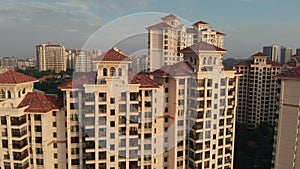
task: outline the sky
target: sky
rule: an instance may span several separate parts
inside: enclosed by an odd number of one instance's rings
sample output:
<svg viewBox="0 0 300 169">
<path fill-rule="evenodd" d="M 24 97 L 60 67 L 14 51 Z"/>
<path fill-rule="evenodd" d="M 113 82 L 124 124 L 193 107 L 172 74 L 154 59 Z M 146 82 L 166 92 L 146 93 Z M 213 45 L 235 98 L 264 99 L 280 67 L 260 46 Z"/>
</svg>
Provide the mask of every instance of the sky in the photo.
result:
<svg viewBox="0 0 300 169">
<path fill-rule="evenodd" d="M 105 0 L 66 0 L 62 1 L 54 0 L 1 0 L 0 5 L 0 56 L 35 56 L 35 46 L 42 43 L 51 42 L 57 44 L 61 44 L 68 48 L 80 49 L 85 48 L 100 48 L 104 51 L 113 46 L 119 46 L 126 52 L 126 48 L 130 48 L 128 52 L 133 53 L 138 50 L 147 50 L 139 46 L 135 43 L 143 41 L 142 44 L 147 44 L 147 40 L 139 37 L 146 37 L 147 31 L 145 27 L 159 22 L 159 17 L 171 13 L 186 21 L 187 24 L 191 24 L 201 20 L 209 23 L 212 28 L 217 30 L 226 34 L 225 43 L 225 49 L 229 50 L 225 57 L 246 58 L 259 51 L 262 51 L 262 46 L 275 44 L 281 46 L 286 46 L 295 49 L 300 47 L 300 40 L 299 36 L 300 26 L 299 0 Z"/>
</svg>

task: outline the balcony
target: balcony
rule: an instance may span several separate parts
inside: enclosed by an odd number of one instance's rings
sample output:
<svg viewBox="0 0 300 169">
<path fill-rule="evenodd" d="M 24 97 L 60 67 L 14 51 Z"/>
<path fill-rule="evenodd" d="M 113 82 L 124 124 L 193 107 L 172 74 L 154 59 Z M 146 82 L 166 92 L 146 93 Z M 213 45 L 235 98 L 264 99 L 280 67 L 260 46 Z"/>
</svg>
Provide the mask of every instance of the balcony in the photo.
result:
<svg viewBox="0 0 300 169">
<path fill-rule="evenodd" d="M 26 117 L 25 115 L 21 117 L 11 117 L 11 125 L 15 126 L 19 126 L 26 123 L 27 122 Z"/>
<path fill-rule="evenodd" d="M 22 152 L 13 152 L 13 159 L 16 160 L 21 161 L 26 158 L 28 157 L 28 150 L 26 150 Z"/>
</svg>

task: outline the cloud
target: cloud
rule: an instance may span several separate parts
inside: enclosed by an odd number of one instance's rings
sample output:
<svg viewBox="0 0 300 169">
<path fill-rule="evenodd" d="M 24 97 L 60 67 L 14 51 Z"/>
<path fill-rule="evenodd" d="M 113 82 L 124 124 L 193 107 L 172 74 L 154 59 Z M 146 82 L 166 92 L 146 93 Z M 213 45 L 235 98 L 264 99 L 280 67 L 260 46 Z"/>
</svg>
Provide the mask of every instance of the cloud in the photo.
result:
<svg viewBox="0 0 300 169">
<path fill-rule="evenodd" d="M 62 44 L 70 48 L 81 48 L 84 43 L 88 38 L 92 34 L 101 27 L 101 18 L 92 12 L 90 7 L 84 4 L 77 3 L 47 2 L 41 2 L 31 1 L 27 2 L 21 1 L 14 2 L 6 1 L 1 3 L 0 10 L 0 37 L 1 35 L 0 46 L 1 56 L 14 55 L 20 56 L 33 55 L 35 50 L 35 45 L 49 41 L 52 42 Z"/>
</svg>

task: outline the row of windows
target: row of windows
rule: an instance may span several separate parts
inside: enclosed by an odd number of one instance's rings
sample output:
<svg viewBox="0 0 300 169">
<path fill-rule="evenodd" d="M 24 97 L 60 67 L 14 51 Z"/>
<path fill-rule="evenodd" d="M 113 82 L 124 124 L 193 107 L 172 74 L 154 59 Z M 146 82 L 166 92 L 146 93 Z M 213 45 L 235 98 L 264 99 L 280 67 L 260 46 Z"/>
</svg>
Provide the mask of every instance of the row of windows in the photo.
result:
<svg viewBox="0 0 300 169">
<path fill-rule="evenodd" d="M 118 72 L 116 72 L 116 68 L 114 67 L 110 67 L 109 70 L 109 76 L 116 76 L 116 73 L 118 73 L 118 76 L 122 76 L 122 69 L 120 68 L 118 68 Z M 108 76 L 108 69 L 107 68 L 103 68 L 103 76 Z"/>
</svg>

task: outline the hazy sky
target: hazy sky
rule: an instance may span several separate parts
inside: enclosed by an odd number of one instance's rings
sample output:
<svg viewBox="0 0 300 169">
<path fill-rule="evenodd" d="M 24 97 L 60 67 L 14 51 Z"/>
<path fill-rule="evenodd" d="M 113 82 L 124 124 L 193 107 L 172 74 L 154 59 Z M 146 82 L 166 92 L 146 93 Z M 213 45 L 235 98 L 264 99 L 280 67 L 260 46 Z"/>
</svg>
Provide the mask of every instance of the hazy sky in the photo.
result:
<svg viewBox="0 0 300 169">
<path fill-rule="evenodd" d="M 131 18 L 126 15 L 148 12 L 173 13 L 179 17 L 186 19 L 190 24 L 200 20 L 206 21 L 215 29 L 227 34 L 225 41 L 225 48 L 229 51 L 225 57 L 235 57 L 244 58 L 248 57 L 252 54 L 262 50 L 262 46 L 274 44 L 286 46 L 293 48 L 300 48 L 300 14 L 299 10 L 300 0 L 105 0 L 67 0 L 63 1 L 49 0 L 1 0 L 0 5 L 0 56 L 35 56 L 35 46 L 40 43 L 51 42 L 63 45 L 68 48 L 83 48 L 86 44 L 106 50 L 107 47 L 96 41 L 91 41 L 92 37 L 98 29 L 98 38 L 110 45 L 109 40 L 114 39 L 113 43 L 124 42 L 124 35 L 119 40 L 114 32 L 121 32 L 125 30 L 131 29 L 135 31 L 137 35 L 142 34 L 146 35 L 146 31 L 143 26 L 154 24 L 160 18 L 148 17 L 152 13 L 147 13 L 148 19 L 140 19 L 122 22 L 122 19 Z M 131 40 L 141 41 L 142 37 L 136 36 Z M 100 28 L 104 26 L 107 32 Z M 129 36 L 135 36 L 132 32 Z M 143 43 L 147 44 L 146 39 Z M 118 22 L 117 26 L 113 24 Z"/>
</svg>

